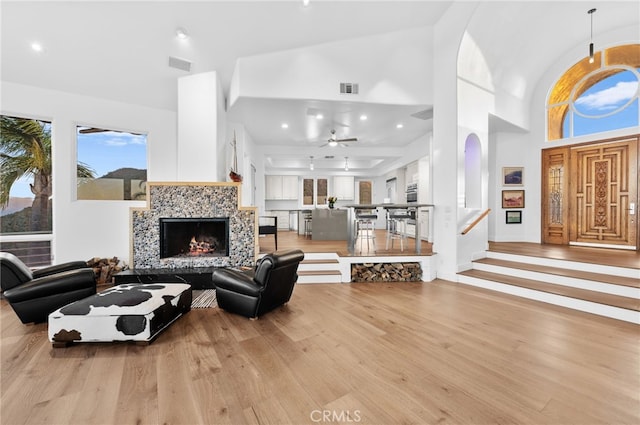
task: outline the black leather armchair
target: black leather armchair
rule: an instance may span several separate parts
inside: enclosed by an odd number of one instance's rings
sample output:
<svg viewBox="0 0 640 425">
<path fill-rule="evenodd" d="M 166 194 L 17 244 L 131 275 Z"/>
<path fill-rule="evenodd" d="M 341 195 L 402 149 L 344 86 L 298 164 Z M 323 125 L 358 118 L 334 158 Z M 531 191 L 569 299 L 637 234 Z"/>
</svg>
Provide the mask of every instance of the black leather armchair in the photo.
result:
<svg viewBox="0 0 640 425">
<path fill-rule="evenodd" d="M 214 271 L 212 277 L 216 290 L 217 303 L 219 307 L 229 312 L 234 313 L 250 318 L 255 318 L 288 302 L 292 294 L 294 286 L 298 278 L 297 271 L 299 263 L 304 259 L 304 253 L 299 249 L 279 253 L 277 252 L 265 255 L 257 264 L 254 270 L 244 272 L 232 269 L 219 268 Z"/>
<path fill-rule="evenodd" d="M 50 313 L 67 304 L 87 297 L 96 293 L 96 283 L 94 271 L 87 266 L 86 262 L 80 261 L 70 262 L 32 271 L 19 259 L 12 254 L 0 251 L 0 284 L 3 291 L 3 295 L 23 323 L 37 323 L 46 321 Z"/>
</svg>

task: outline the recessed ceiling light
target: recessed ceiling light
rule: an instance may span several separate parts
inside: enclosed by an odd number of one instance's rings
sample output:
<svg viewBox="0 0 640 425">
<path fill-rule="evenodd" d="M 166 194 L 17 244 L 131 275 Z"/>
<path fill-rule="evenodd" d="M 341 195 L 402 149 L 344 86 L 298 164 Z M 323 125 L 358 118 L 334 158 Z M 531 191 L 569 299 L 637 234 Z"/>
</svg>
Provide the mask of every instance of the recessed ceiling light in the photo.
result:
<svg viewBox="0 0 640 425">
<path fill-rule="evenodd" d="M 44 50 L 43 46 L 41 44 L 37 42 L 33 42 L 31 45 L 32 50 L 39 53 L 43 52 Z"/>
<path fill-rule="evenodd" d="M 324 118 L 323 114 L 320 113 L 316 115 L 316 118 L 320 120 L 322 120 Z"/>
<path fill-rule="evenodd" d="M 184 28 L 177 28 L 175 32 L 176 33 L 176 37 L 182 40 L 186 40 L 189 36 L 187 32 Z"/>
<path fill-rule="evenodd" d="M 398 123 L 396 126 L 396 128 L 400 129 L 403 128 L 403 124 L 402 123 Z"/>
<path fill-rule="evenodd" d="M 368 116 L 367 118 L 367 115 L 364 115 L 364 114 L 360 116 L 360 120 L 363 121 L 367 120 Z"/>
<path fill-rule="evenodd" d="M 286 129 L 290 126 L 286 123 L 282 123 L 281 126 L 281 128 Z"/>
<path fill-rule="evenodd" d="M 310 2 L 310 0 L 303 0 L 303 7 L 305 7 L 309 6 Z"/>
</svg>

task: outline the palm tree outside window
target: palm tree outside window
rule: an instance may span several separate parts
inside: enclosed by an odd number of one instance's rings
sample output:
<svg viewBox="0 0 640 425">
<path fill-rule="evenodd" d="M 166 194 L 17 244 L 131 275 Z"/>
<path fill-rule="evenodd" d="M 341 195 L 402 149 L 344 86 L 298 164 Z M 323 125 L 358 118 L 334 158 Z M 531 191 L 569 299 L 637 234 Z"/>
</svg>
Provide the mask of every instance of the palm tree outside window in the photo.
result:
<svg viewBox="0 0 640 425">
<path fill-rule="evenodd" d="M 2 115 L 0 120 L 0 234 L 4 237 L 0 243 L 0 250 L 12 252 L 20 257 L 30 266 L 51 264 L 50 239 L 19 241 L 27 235 L 50 235 L 52 231 L 51 217 L 52 199 L 52 186 L 51 123 L 47 121 Z M 83 164 L 78 164 L 78 175 L 91 176 L 93 172 Z"/>
</svg>

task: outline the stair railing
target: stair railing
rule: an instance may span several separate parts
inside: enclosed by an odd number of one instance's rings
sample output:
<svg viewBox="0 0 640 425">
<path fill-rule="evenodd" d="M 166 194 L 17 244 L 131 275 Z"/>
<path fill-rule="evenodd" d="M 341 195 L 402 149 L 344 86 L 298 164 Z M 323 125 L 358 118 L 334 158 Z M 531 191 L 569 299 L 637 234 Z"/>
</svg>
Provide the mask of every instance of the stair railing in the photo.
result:
<svg viewBox="0 0 640 425">
<path fill-rule="evenodd" d="M 483 212 L 465 228 L 460 234 L 465 235 L 484 219 L 486 217 L 487 217 L 491 210 L 490 207 Z"/>
</svg>

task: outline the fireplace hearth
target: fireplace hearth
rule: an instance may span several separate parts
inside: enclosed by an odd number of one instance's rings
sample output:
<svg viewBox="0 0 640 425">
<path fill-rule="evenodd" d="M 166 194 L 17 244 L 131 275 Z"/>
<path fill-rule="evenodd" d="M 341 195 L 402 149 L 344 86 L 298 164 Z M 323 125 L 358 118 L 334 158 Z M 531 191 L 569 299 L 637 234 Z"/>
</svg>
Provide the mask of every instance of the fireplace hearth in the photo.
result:
<svg viewBox="0 0 640 425">
<path fill-rule="evenodd" d="M 173 258 L 216 257 L 229 255 L 229 217 L 224 218 L 160 218 L 160 259 Z"/>
</svg>

